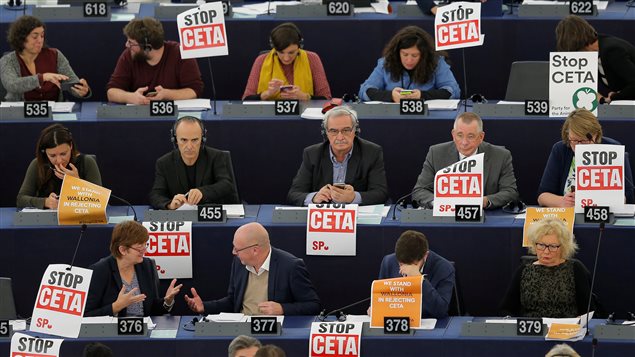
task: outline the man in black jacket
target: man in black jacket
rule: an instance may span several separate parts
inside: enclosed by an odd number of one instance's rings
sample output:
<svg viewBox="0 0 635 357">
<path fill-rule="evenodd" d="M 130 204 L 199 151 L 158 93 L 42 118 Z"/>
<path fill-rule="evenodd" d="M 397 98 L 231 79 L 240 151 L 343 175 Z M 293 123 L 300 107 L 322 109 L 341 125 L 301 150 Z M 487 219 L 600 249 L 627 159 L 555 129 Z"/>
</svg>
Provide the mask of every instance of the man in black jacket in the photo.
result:
<svg viewBox="0 0 635 357">
<path fill-rule="evenodd" d="M 358 137 L 360 130 L 357 113 L 348 107 L 340 106 L 332 109 L 326 113 L 322 123 L 322 133 L 325 139 L 323 143 L 315 144 L 304 149 L 303 161 L 293 181 L 287 197 L 289 203 L 298 206 L 307 205 L 311 203 L 350 203 L 367 205 L 382 204 L 388 199 L 387 181 L 384 168 L 383 153 L 381 146 Z"/>
<path fill-rule="evenodd" d="M 230 158 L 228 153 L 206 146 L 206 131 L 201 121 L 197 118 L 190 116 L 185 116 L 176 121 L 171 132 L 171 139 L 176 149 L 157 159 L 154 185 L 150 194 L 150 203 L 156 209 L 176 209 L 187 203 L 193 205 L 209 203 L 239 203 L 238 195 L 234 184 L 230 166 Z"/>
</svg>

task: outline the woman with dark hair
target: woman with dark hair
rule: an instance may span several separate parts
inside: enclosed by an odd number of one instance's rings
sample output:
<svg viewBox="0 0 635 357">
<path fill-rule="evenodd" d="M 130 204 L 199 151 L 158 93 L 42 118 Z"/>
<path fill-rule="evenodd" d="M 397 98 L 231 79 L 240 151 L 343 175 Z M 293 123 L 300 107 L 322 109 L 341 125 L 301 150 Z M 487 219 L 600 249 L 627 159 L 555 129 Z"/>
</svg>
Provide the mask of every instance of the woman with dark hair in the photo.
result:
<svg viewBox="0 0 635 357">
<path fill-rule="evenodd" d="M 562 52 L 581 51 L 593 51 L 598 53 L 598 71 L 601 82 L 610 90 L 606 96 L 599 95 L 599 103 L 609 103 L 613 100 L 630 100 L 635 99 L 635 46 L 620 38 L 598 33 L 584 18 L 574 15 L 570 15 L 563 18 L 558 24 L 555 31 L 557 43 L 557 50 Z"/>
<path fill-rule="evenodd" d="M 7 92 L 4 100 L 9 101 L 60 101 L 64 99 L 62 91 L 62 82 L 72 83 L 69 92 L 76 97 L 89 97 L 91 92 L 86 80 L 77 77 L 65 56 L 57 49 L 45 46 L 45 26 L 38 18 L 31 16 L 22 16 L 10 25 L 7 37 L 7 41 L 14 51 L 5 54 L 0 60 L 0 79 Z"/>
<path fill-rule="evenodd" d="M 176 285 L 176 279 L 172 280 L 166 292 L 164 297 L 160 297 L 158 290 L 159 286 L 159 280 L 156 265 L 153 259 L 143 257 L 149 237 L 146 227 L 135 221 L 125 221 L 116 225 L 113 230 L 110 245 L 110 255 L 89 266 L 93 273 L 86 303 L 85 316 L 153 316 L 165 314 L 171 311 L 174 303 L 174 298 L 179 292 L 182 284 Z"/>
<path fill-rule="evenodd" d="M 452 72 L 445 59 L 445 52 L 434 52 L 434 41 L 428 33 L 416 26 L 407 26 L 399 31 L 389 42 L 384 49 L 383 57 L 377 61 L 377 65 L 369 77 L 361 86 L 358 96 L 365 101 L 371 101 L 398 102 L 402 99 L 457 99 L 460 95 L 460 89 Z"/>
<path fill-rule="evenodd" d="M 303 37 L 298 27 L 294 24 L 289 22 L 278 25 L 270 32 L 270 45 L 272 49 L 267 53 L 259 55 L 254 62 L 248 80 L 243 96 L 243 100 L 264 100 L 287 99 L 309 100 L 314 99 L 331 99 L 331 93 L 329 85 L 320 57 L 314 52 L 303 50 Z"/>
<path fill-rule="evenodd" d="M 71 132 L 65 127 L 60 124 L 53 124 L 42 130 L 36 146 L 35 154 L 36 158 L 30 163 L 17 197 L 17 208 L 29 207 L 57 209 L 58 203 L 58 197 L 64 175 L 69 175 L 89 181 L 101 186 L 101 176 L 95 159 L 91 156 L 80 154 L 73 140 Z"/>
</svg>

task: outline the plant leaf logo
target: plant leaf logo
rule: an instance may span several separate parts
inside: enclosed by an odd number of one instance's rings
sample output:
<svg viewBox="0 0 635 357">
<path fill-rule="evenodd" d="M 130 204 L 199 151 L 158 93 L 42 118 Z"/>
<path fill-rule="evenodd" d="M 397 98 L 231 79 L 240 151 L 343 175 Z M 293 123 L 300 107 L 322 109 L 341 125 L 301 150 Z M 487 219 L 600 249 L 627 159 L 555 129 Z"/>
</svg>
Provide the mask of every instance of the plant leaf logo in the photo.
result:
<svg viewBox="0 0 635 357">
<path fill-rule="evenodd" d="M 573 95 L 572 100 L 573 106 L 577 109 L 586 109 L 590 111 L 594 111 L 598 105 L 597 93 L 594 89 L 587 87 L 583 87 L 575 91 Z"/>
</svg>

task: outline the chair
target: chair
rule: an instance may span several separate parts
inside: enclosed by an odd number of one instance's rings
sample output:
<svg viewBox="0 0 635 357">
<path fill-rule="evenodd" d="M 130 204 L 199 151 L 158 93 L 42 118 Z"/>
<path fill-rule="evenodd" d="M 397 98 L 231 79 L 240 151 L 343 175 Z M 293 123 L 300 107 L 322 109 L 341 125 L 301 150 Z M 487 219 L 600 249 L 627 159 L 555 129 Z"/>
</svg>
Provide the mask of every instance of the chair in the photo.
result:
<svg viewBox="0 0 635 357">
<path fill-rule="evenodd" d="M 232 182 L 233 188 L 233 192 L 231 200 L 232 202 L 230 203 L 236 203 L 234 204 L 242 203 L 239 193 L 236 180 L 232 162 L 231 155 L 230 151 L 222 150 L 221 150 L 225 158 L 227 166 L 228 166 Z"/>
<path fill-rule="evenodd" d="M 12 283 L 11 278 L 5 277 L 0 277 L 0 320 L 15 320 L 17 317 L 15 305 L 14 297 L 12 289 Z"/>
<path fill-rule="evenodd" d="M 455 282 L 451 299 L 448 308 L 448 316 L 462 316 L 467 315 L 463 301 L 462 291 L 459 286 L 459 281 L 458 274 L 456 270 L 455 261 L 449 261 L 455 268 Z"/>
<path fill-rule="evenodd" d="M 549 61 L 518 61 L 512 63 L 505 96 L 505 101 L 523 101 L 529 99 L 536 99 L 549 100 Z"/>
</svg>

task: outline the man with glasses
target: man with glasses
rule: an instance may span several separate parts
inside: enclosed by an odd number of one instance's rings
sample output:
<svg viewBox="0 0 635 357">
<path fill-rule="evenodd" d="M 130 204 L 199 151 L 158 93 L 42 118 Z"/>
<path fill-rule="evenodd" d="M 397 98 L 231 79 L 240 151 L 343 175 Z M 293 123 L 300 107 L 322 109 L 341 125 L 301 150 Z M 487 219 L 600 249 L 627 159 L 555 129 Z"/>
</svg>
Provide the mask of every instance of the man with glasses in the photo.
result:
<svg viewBox="0 0 635 357">
<path fill-rule="evenodd" d="M 343 105 L 330 110 L 325 114 L 322 124 L 322 133 L 325 141 L 305 148 L 303 154 L 303 161 L 293 181 L 287 197 L 289 203 L 298 206 L 307 205 L 313 203 L 351 203 L 367 205 L 381 204 L 385 203 L 388 197 L 387 183 L 384 166 L 383 153 L 381 146 L 358 137 L 360 131 L 357 113 L 353 110 Z"/>
<path fill-rule="evenodd" d="M 142 19 L 133 19 L 124 28 L 123 32 L 127 39 L 125 44 L 126 48 L 120 56 L 115 69 L 107 85 L 107 95 L 109 101 L 118 103 L 137 104 L 149 104 L 150 100 L 171 100 L 192 99 L 201 96 L 203 91 L 203 83 L 196 59 L 182 59 L 180 53 L 178 42 L 164 40 L 164 31 L 160 22 L 153 18 L 147 17 Z"/>
<path fill-rule="evenodd" d="M 227 296 L 220 299 L 203 302 L 195 288 L 191 288 L 192 298 L 186 295 L 185 299 L 190 309 L 199 314 L 211 314 L 223 312 L 239 312 L 248 315 L 314 315 L 320 312 L 320 300 L 311 282 L 309 274 L 303 261 L 289 253 L 271 246 L 267 230 L 260 223 L 252 222 L 239 227 L 234 235 L 232 252 L 235 257 L 232 263 L 230 279 Z"/>
<path fill-rule="evenodd" d="M 487 209 L 502 207 L 508 203 L 519 199 L 510 151 L 501 146 L 496 146 L 484 141 L 485 134 L 483 130 L 483 122 L 477 114 L 472 112 L 466 112 L 461 114 L 455 119 L 452 134 L 453 141 L 438 144 L 430 147 L 425 160 L 422 171 L 413 190 L 413 201 L 424 207 L 432 207 L 434 196 L 434 177 L 438 171 L 450 165 L 467 157 L 480 153 L 484 153 L 484 188 L 483 207 Z"/>
</svg>

